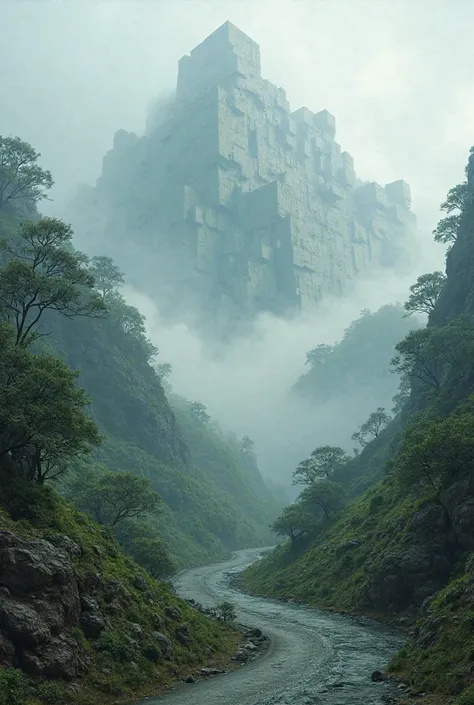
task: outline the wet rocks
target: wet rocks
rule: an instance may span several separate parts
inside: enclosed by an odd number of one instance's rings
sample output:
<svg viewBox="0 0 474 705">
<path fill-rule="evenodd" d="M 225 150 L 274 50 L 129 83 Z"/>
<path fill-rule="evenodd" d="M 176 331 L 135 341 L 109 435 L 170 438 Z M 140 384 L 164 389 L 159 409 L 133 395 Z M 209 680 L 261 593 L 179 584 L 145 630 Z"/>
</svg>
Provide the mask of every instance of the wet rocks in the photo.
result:
<svg viewBox="0 0 474 705">
<path fill-rule="evenodd" d="M 269 638 L 262 633 L 260 629 L 256 628 L 253 629 L 243 628 L 243 642 L 239 647 L 233 656 L 232 660 L 240 663 L 244 663 L 257 657 L 269 646 Z"/>
<path fill-rule="evenodd" d="M 371 676 L 372 683 L 373 682 L 383 682 L 387 680 L 387 678 L 383 672 L 379 671 L 374 671 Z"/>
<path fill-rule="evenodd" d="M 201 668 L 199 672 L 201 676 L 210 677 L 215 676 L 226 672 L 227 671 L 220 669 L 211 667 L 207 667 L 205 668 Z"/>
</svg>

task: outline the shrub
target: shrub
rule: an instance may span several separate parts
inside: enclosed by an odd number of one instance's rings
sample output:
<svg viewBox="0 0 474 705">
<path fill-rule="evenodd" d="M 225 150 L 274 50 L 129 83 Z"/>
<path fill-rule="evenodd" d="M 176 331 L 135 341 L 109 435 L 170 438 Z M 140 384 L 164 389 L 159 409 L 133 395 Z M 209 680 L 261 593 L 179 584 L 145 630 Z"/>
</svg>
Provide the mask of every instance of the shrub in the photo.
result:
<svg viewBox="0 0 474 705">
<path fill-rule="evenodd" d="M 26 678 L 21 671 L 13 668 L 5 668 L 0 670 L 0 705 L 26 705 L 28 699 L 31 694 L 31 688 L 30 683 Z"/>
</svg>

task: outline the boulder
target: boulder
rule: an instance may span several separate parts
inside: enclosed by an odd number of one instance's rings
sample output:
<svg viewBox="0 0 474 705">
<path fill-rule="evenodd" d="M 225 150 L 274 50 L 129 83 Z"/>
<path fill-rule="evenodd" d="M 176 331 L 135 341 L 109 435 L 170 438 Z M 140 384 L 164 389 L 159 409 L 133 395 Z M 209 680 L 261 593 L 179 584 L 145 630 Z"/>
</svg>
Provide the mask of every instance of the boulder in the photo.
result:
<svg viewBox="0 0 474 705">
<path fill-rule="evenodd" d="M 100 611 L 85 611 L 80 614 L 80 625 L 86 638 L 91 639 L 98 639 L 105 628 L 105 621 Z"/>
<path fill-rule="evenodd" d="M 451 564 L 448 555 L 438 552 L 436 545 L 414 545 L 407 545 L 395 552 L 385 555 L 375 567 L 372 572 L 366 593 L 365 602 L 373 608 L 385 611 L 400 611 L 411 606 L 421 606 L 424 600 L 445 584 L 448 578 Z"/>
<path fill-rule="evenodd" d="M 111 603 L 118 599 L 122 596 L 123 590 L 120 581 L 113 579 L 115 580 L 110 580 L 105 583 L 103 591 L 104 600 L 108 603 Z"/>
<path fill-rule="evenodd" d="M 135 623 L 129 623 L 129 628 L 130 634 L 135 641 L 140 641 L 143 637 L 143 630 L 141 626 L 139 624 Z"/>
<path fill-rule="evenodd" d="M 189 630 L 187 626 L 183 625 L 176 628 L 175 633 L 176 640 L 182 645 L 186 645 L 190 644 L 193 640 L 190 634 L 189 635 Z"/>
<path fill-rule="evenodd" d="M 32 606 L 19 601 L 14 598 L 7 598 L 0 596 L 0 627 L 2 631 L 6 633 L 14 645 L 20 648 L 25 647 L 32 647 L 51 638 L 51 631 L 47 624 L 39 615 Z"/>
<path fill-rule="evenodd" d="M 81 675 L 87 671 L 89 664 L 88 658 L 78 645 L 76 641 L 65 635 L 61 635 L 35 649 L 34 653 L 26 651 L 21 654 L 21 664 L 26 673 L 32 676 L 50 678 L 61 678 L 70 681 Z"/>
<path fill-rule="evenodd" d="M 146 591 L 148 587 L 146 580 L 143 575 L 136 575 L 133 581 L 133 584 L 135 588 L 141 591 Z"/>
<path fill-rule="evenodd" d="M 165 611 L 165 616 L 169 619 L 178 622 L 182 620 L 182 614 L 180 610 L 178 608 L 174 607 L 166 607 L 164 613 Z"/>
<path fill-rule="evenodd" d="M 161 632 L 155 631 L 152 634 L 152 638 L 158 647 L 163 657 L 167 660 L 173 658 L 173 651 L 172 644 L 169 638 Z"/>
<path fill-rule="evenodd" d="M 206 677 L 208 677 L 215 676 L 220 674 L 225 673 L 225 671 L 217 668 L 209 667 L 204 668 L 200 669 L 200 674 Z"/>
<path fill-rule="evenodd" d="M 254 628 L 249 630 L 244 633 L 244 637 L 248 640 L 256 639 L 259 640 L 263 638 L 263 634 L 261 630 L 257 628 Z"/>
<path fill-rule="evenodd" d="M 69 556 L 65 551 L 42 539 L 24 539 L 11 532 L 5 531 L 0 531 L 0 584 L 8 587 L 12 594 L 23 595 L 28 592 L 34 592 L 53 584 L 64 585 L 75 581 L 75 571 Z"/>
<path fill-rule="evenodd" d="M 62 613 L 65 620 L 70 623 L 77 623 L 80 609 L 78 588 L 75 569 L 70 557 L 65 551 L 42 539 L 24 539 L 9 531 L 0 531 L 0 585 L 7 588 L 11 594 L 19 598 L 37 600 L 40 593 L 46 602 L 56 605 L 57 610 Z"/>
</svg>

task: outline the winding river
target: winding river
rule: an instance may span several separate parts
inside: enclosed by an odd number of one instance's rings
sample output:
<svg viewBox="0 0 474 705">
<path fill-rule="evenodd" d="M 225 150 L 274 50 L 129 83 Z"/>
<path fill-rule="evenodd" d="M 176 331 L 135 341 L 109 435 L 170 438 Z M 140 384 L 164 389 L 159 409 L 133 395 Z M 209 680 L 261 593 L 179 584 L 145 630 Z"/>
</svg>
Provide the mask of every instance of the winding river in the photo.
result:
<svg viewBox="0 0 474 705">
<path fill-rule="evenodd" d="M 385 701 L 391 685 L 371 682 L 371 672 L 381 669 L 402 644 L 401 636 L 388 628 L 364 619 L 346 617 L 274 600 L 248 596 L 234 589 L 229 583 L 229 573 L 240 571 L 259 557 L 259 550 L 239 551 L 232 560 L 224 563 L 192 569 L 181 573 L 175 581 L 177 592 L 184 598 L 191 598 L 208 607 L 226 598 L 232 600 L 237 607 L 237 620 L 251 627 L 258 627 L 271 638 L 271 647 L 256 660 L 231 673 L 198 683 L 180 686 L 164 695 L 144 701 L 149 705 L 379 705 Z"/>
</svg>

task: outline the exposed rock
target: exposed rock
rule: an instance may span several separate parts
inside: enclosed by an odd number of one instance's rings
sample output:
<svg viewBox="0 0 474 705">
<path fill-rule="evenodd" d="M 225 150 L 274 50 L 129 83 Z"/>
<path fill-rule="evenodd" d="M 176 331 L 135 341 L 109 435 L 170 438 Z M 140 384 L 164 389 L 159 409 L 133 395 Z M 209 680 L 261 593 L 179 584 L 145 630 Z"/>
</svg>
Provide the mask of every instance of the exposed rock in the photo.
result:
<svg viewBox="0 0 474 705">
<path fill-rule="evenodd" d="M 46 623 L 38 614 L 34 608 L 25 603 L 19 601 L 14 598 L 10 598 L 0 597 L 0 627 L 9 637 L 14 644 L 19 647 L 29 647 L 37 645 L 51 637 L 51 633 L 50 629 Z"/>
<path fill-rule="evenodd" d="M 218 675 L 226 672 L 226 671 L 216 668 L 211 667 L 208 667 L 200 669 L 200 674 L 206 677 L 209 677 Z"/>
<path fill-rule="evenodd" d="M 263 634 L 260 629 L 256 628 L 252 628 L 254 629 L 249 630 L 244 633 L 244 637 L 249 640 L 256 639 L 260 640 L 263 636 Z"/>
<path fill-rule="evenodd" d="M 187 683 L 195 683 L 196 681 L 195 677 L 191 675 L 185 679 L 186 684 Z"/>
<path fill-rule="evenodd" d="M 180 621 L 182 620 L 182 616 L 181 612 L 178 608 L 174 607 L 166 607 L 165 610 L 165 616 L 174 621 Z"/>
<path fill-rule="evenodd" d="M 49 539 L 52 544 L 60 548 L 64 551 L 71 557 L 80 557 L 83 552 L 82 547 L 68 536 L 63 534 L 56 534 Z"/>
<path fill-rule="evenodd" d="M 72 581 L 76 575 L 69 557 L 66 552 L 41 539 L 23 539 L 11 532 L 5 531 L 0 531 L 0 584 L 7 586 L 13 594 L 21 595 L 44 588 L 53 584 L 63 585 Z"/>
<path fill-rule="evenodd" d="M 451 567 L 451 563 L 447 555 L 435 553 L 437 545 L 429 546 L 411 545 L 407 544 L 404 549 L 385 555 L 371 573 L 370 580 L 366 594 L 366 603 L 377 609 L 385 611 L 400 611 L 410 606 L 420 606 L 426 598 L 446 583 Z"/>
<path fill-rule="evenodd" d="M 183 625 L 175 629 L 175 636 L 178 642 L 183 645 L 187 645 L 192 642 L 192 638 L 189 633 L 189 630 L 187 626 Z"/>
<path fill-rule="evenodd" d="M 24 539 L 11 532 L 0 531 L 0 584 L 7 587 L 14 596 L 21 597 L 32 596 L 42 591 L 47 596 L 48 602 L 56 603 L 63 612 L 65 620 L 72 623 L 77 621 L 80 609 L 79 598 L 75 569 L 68 554 L 61 549 L 42 539 Z"/>
<path fill-rule="evenodd" d="M 80 614 L 80 624 L 86 638 L 93 639 L 99 638 L 102 632 L 105 628 L 105 621 L 100 611 L 93 612 L 85 611 Z"/>
<path fill-rule="evenodd" d="M 0 633 L 0 665 L 10 665 L 13 660 L 15 649 L 13 644 L 1 630 Z"/>
<path fill-rule="evenodd" d="M 99 612 L 99 606 L 97 600 L 87 595 L 83 595 L 80 599 L 81 608 L 86 611 L 95 612 Z"/>
<path fill-rule="evenodd" d="M 87 670 L 89 663 L 86 654 L 79 647 L 76 641 L 64 635 L 62 635 L 51 640 L 49 643 L 43 644 L 32 653 L 25 650 L 21 657 L 21 663 L 24 670 L 32 676 L 41 676 L 49 678 L 62 678 L 68 680 L 72 680 L 79 675 L 83 675 Z"/>
<path fill-rule="evenodd" d="M 374 671 L 371 676 L 371 680 L 374 682 L 382 682 L 388 679 L 386 677 L 381 671 Z"/>
<path fill-rule="evenodd" d="M 173 649 L 172 644 L 169 638 L 161 632 L 155 631 L 152 634 L 152 638 L 158 647 L 164 659 L 171 659 L 173 655 Z"/>
<path fill-rule="evenodd" d="M 246 651 L 255 652 L 258 650 L 258 646 L 251 642 L 246 642 L 242 647 L 243 650 Z"/>
<path fill-rule="evenodd" d="M 129 628 L 131 636 L 136 640 L 139 641 L 143 638 L 143 631 L 142 627 L 138 624 L 134 623 L 129 623 Z"/>
<path fill-rule="evenodd" d="M 93 594 L 101 587 L 102 583 L 102 577 L 100 573 L 94 572 L 90 572 L 78 580 L 79 589 L 80 593 Z M 107 593 L 104 589 L 104 597 L 107 601 Z M 117 581 L 110 581 L 113 582 L 119 582 Z"/>
<path fill-rule="evenodd" d="M 136 575 L 133 581 L 134 587 L 141 591 L 145 591 L 148 588 L 146 580 L 142 575 Z"/>
</svg>

